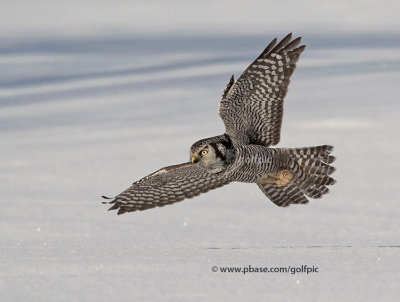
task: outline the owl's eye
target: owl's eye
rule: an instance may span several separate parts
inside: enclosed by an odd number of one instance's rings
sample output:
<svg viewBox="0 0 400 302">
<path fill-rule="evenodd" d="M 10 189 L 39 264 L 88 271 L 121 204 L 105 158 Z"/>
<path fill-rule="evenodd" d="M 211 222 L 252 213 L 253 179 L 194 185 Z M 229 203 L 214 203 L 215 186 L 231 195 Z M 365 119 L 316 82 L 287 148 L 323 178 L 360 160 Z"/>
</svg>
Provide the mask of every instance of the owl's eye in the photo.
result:
<svg viewBox="0 0 400 302">
<path fill-rule="evenodd" d="M 203 156 L 207 155 L 208 151 L 206 150 L 202 150 L 201 152 L 201 156 Z"/>
</svg>

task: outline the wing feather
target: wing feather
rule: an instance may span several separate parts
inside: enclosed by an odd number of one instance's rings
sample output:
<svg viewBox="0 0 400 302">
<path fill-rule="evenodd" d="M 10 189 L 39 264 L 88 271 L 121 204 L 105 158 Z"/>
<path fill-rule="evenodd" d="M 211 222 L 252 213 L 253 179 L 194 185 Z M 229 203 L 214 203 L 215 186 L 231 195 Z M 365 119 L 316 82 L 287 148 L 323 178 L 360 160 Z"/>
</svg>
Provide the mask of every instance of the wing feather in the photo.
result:
<svg viewBox="0 0 400 302">
<path fill-rule="evenodd" d="M 279 186 L 275 184 L 257 182 L 258 186 L 269 199 L 278 206 L 283 207 L 287 207 L 293 204 L 306 204 L 309 202 L 302 190 L 298 188 L 295 184 L 290 183 L 285 186 Z"/>
<path fill-rule="evenodd" d="M 289 34 L 277 44 L 277 39 L 274 39 L 248 68 L 244 71 L 237 81 L 232 84 L 232 78 L 225 90 L 220 102 L 219 113 L 224 122 L 227 134 L 236 142 L 242 144 L 258 144 L 268 146 L 277 144 L 280 139 L 280 132 L 283 114 L 283 104 L 288 88 L 290 82 L 290 78 L 294 71 L 299 57 L 305 46 L 298 46 L 301 41 L 300 36 L 292 41 L 292 34 Z"/>
<path fill-rule="evenodd" d="M 121 193 L 108 203 L 114 205 L 108 210 L 118 210 L 118 215 L 128 212 L 140 211 L 156 207 L 160 207 L 194 197 L 213 189 L 221 187 L 231 182 L 219 174 L 210 174 L 204 169 L 195 164 L 189 163 L 180 164 L 163 168 L 149 175 L 134 183 L 126 190 Z"/>
</svg>

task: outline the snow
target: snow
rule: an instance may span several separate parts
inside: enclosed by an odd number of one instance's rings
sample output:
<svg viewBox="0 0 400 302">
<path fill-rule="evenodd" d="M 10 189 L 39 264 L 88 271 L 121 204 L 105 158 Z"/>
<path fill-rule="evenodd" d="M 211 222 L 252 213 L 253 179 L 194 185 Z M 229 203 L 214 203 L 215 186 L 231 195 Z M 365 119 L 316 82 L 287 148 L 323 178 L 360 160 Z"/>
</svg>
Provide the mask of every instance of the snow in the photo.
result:
<svg viewBox="0 0 400 302">
<path fill-rule="evenodd" d="M 239 17 L 240 8 L 227 8 L 232 16 L 222 14 L 221 21 L 212 13 L 209 24 L 197 14 L 191 20 L 184 16 L 191 7 L 176 0 L 177 15 L 165 29 L 151 17 L 145 35 L 139 31 L 122 34 L 127 25 L 146 24 L 146 14 L 160 15 L 164 4 L 155 2 L 156 12 L 150 13 L 150 2 L 120 2 L 118 7 L 107 5 L 115 15 L 104 17 L 105 7 L 96 15 L 91 10 L 93 3 L 87 0 L 80 11 L 73 0 L 70 7 L 77 9 L 76 22 L 66 19 L 54 22 L 67 2 L 56 8 L 45 1 L 27 13 L 29 6 L 8 3 L 10 15 L 21 13 L 28 19 L 3 18 L 8 32 L 0 31 L 5 42 L 0 45 L 0 182 L 1 204 L 0 237 L 0 301 L 141 301 L 245 301 L 250 300 L 303 301 L 395 301 L 400 294 L 399 176 L 399 128 L 400 36 L 391 30 L 390 11 L 397 11 L 394 2 L 380 6 L 371 1 L 362 10 L 340 1 L 336 8 L 312 0 L 304 6 L 314 9 L 306 22 L 300 14 L 286 25 L 269 26 L 282 17 L 271 13 L 272 20 L 260 21 L 260 9 L 244 10 L 244 16 Z M 171 206 L 118 216 L 102 205 L 100 196 L 118 194 L 136 180 L 164 166 L 189 161 L 188 148 L 198 139 L 223 133 L 224 129 L 217 112 L 219 98 L 232 73 L 237 77 L 275 35 L 282 37 L 288 28 L 302 35 L 307 47 L 294 74 L 286 100 L 281 146 L 294 147 L 328 144 L 335 145 L 337 183 L 323 200 L 312 200 L 307 206 L 275 207 L 255 185 L 236 183 Z M 214 273 L 211 267 L 249 267 L 317 266 L 320 273 L 309 274 L 271 273 Z M 371 24 L 374 8 L 389 17 Z M 137 20 L 122 11 L 125 4 L 131 12 L 137 7 Z M 245 29 L 229 28 L 238 19 L 242 20 Z M 102 28 L 114 24 L 118 29 L 115 35 Z M 335 17 L 348 16 L 335 30 Z M 326 21 L 316 15 L 330 8 Z M 285 11 L 286 5 L 278 3 L 275 12 Z M 318 30 L 306 25 L 322 21 Z M 345 26 L 353 23 L 357 25 L 348 33 Z M 249 21 L 253 11 L 259 21 Z M 54 33 L 58 28 L 63 30 L 57 38 Z M 182 33 L 183 26 L 187 33 L 194 31 L 194 36 Z M 83 25 L 82 34 L 76 29 Z"/>
<path fill-rule="evenodd" d="M 42 35 L 49 34 L 68 36 L 72 33 L 76 33 L 87 36 L 100 35 L 105 32 L 113 35 L 117 32 L 128 33 L 135 32 L 144 35 L 151 33 L 170 33 L 174 32 L 185 33 L 191 36 L 206 32 L 221 32 L 229 34 L 248 33 L 282 32 L 297 30 L 303 32 L 307 31 L 332 32 L 395 32 L 400 25 L 400 21 L 398 17 L 398 0 L 387 0 L 383 3 L 371 0 L 358 1 L 334 0 L 321 1 L 315 0 L 308 0 L 302 1 L 290 0 L 278 1 L 266 0 L 192 1 L 172 0 L 168 1 L 156 0 L 147 1 L 139 0 L 134 1 L 120 0 L 109 1 L 105 0 L 74 0 L 64 1 L 36 0 L 34 4 L 28 4 L 22 0 L 15 1 L 3 1 L 0 15 L 2 23 L 0 34 L 7 36 L 19 35 L 26 36 L 32 33 Z"/>
</svg>

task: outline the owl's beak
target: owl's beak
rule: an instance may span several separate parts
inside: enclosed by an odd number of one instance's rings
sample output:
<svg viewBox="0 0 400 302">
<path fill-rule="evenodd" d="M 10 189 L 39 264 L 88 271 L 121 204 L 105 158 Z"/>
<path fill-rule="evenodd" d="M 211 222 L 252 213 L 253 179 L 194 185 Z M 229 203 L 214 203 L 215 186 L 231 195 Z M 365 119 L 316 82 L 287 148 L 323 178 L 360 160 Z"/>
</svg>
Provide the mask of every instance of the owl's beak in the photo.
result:
<svg viewBox="0 0 400 302">
<path fill-rule="evenodd" d="M 196 163 L 200 160 L 197 158 L 193 155 L 192 154 L 191 160 L 194 165 Z"/>
</svg>

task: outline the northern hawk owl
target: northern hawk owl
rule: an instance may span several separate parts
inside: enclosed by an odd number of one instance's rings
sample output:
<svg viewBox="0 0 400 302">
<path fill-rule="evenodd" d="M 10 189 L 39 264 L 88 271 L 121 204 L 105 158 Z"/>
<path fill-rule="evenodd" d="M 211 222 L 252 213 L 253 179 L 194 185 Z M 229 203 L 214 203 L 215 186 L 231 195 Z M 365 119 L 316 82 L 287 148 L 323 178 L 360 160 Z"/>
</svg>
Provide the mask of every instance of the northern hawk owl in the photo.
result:
<svg viewBox="0 0 400 302">
<path fill-rule="evenodd" d="M 293 39 L 290 33 L 278 43 L 276 37 L 237 80 L 232 76 L 223 92 L 219 105 L 219 114 L 225 125 L 226 132 L 221 135 L 200 140 L 193 144 L 190 149 L 191 162 L 163 168 L 134 183 L 127 189 L 112 199 L 109 203 L 113 204 L 110 210 L 118 210 L 118 214 L 160 207 L 190 198 L 232 182 L 256 183 L 265 195 L 278 206 L 286 207 L 292 204 L 307 204 L 308 198 L 320 198 L 329 191 L 327 186 L 336 183 L 330 175 L 336 170 L 330 165 L 336 158 L 330 154 L 334 147 L 328 145 L 299 148 L 269 148 L 279 142 L 283 111 L 283 102 L 293 73 L 300 55 L 305 50 L 305 45 L 299 46 L 301 38 Z"/>
</svg>

